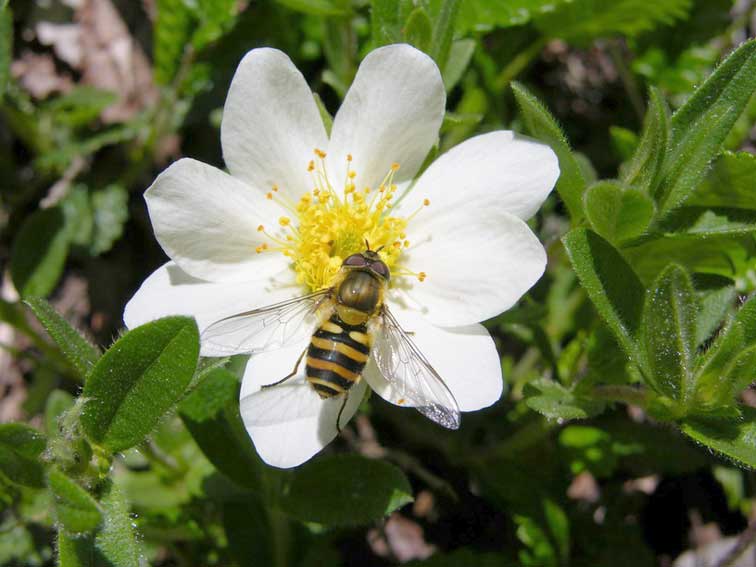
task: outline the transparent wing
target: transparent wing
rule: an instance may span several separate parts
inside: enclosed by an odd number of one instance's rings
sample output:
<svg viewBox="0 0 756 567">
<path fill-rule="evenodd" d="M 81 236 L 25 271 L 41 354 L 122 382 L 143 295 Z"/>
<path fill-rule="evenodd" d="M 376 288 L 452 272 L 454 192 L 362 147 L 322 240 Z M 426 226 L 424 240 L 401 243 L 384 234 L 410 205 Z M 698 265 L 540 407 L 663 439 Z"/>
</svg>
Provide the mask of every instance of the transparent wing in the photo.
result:
<svg viewBox="0 0 756 567">
<path fill-rule="evenodd" d="M 317 417 L 323 409 L 324 402 L 311 386 L 302 380 L 295 379 L 271 388 L 265 388 L 243 398 L 240 403 L 240 411 L 247 426 L 260 426 L 273 425 L 297 420 Z"/>
<path fill-rule="evenodd" d="M 243 398 L 240 403 L 240 412 L 247 427 L 277 425 L 294 421 L 315 418 L 324 419 L 335 428 L 337 416 L 342 413 L 341 408 L 344 401 L 343 394 L 325 399 L 320 397 L 310 384 L 300 376 L 282 384 L 260 390 Z M 341 421 L 342 426 L 346 425 L 354 412 L 365 391 L 356 386 L 354 390 L 357 396 L 353 397 L 350 389 L 349 399 L 352 403 L 351 409 L 348 403 Z"/>
<path fill-rule="evenodd" d="M 449 429 L 459 429 L 461 417 L 458 405 L 453 395 L 441 378 L 387 308 L 384 305 L 381 324 L 372 353 L 374 359 L 381 372 L 392 388 L 392 400 L 399 405 L 413 406 L 424 415 L 435 422 Z"/>
<path fill-rule="evenodd" d="M 313 332 L 319 321 L 319 311 L 330 305 L 331 289 L 326 289 L 315 293 L 245 312 L 222 319 L 210 325 L 201 335 L 201 343 L 223 355 L 230 355 L 246 353 L 255 353 L 277 349 L 287 344 L 304 338 Z"/>
</svg>

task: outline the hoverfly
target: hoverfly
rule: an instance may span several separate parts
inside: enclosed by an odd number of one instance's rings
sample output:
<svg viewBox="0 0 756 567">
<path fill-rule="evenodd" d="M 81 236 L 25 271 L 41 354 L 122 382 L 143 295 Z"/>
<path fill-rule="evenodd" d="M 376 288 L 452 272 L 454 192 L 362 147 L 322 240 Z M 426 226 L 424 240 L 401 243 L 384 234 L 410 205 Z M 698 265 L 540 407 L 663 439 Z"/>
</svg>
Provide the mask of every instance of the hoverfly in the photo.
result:
<svg viewBox="0 0 756 567">
<path fill-rule="evenodd" d="M 449 429 L 457 429 L 460 424 L 460 411 L 452 393 L 384 303 L 384 295 L 390 279 L 390 269 L 368 245 L 364 252 L 351 255 L 345 259 L 333 286 L 310 294 L 224 318 L 210 325 L 202 334 L 202 341 L 218 351 L 230 354 L 266 352 L 311 335 L 309 345 L 301 354 L 290 374 L 262 388 L 286 387 L 286 382 L 297 375 L 300 364 L 305 359 L 307 383 L 320 399 L 344 397 L 336 420 L 337 430 L 341 430 L 340 419 L 351 387 L 358 382 L 371 355 L 391 389 L 393 402 L 412 407 L 435 422 Z M 311 395 L 310 403 L 285 397 L 277 399 L 279 403 L 291 403 L 289 418 L 300 418 L 319 411 L 318 397 Z M 261 403 L 255 408 L 257 424 L 273 423 L 265 414 L 269 407 Z M 291 395 L 302 394 L 292 389 Z"/>
</svg>

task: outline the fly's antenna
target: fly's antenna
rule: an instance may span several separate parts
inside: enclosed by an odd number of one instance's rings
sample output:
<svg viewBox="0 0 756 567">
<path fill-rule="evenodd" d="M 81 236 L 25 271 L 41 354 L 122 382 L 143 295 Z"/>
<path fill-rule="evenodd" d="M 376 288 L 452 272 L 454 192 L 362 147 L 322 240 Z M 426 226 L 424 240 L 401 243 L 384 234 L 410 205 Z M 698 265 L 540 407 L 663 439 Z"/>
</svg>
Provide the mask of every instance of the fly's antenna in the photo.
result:
<svg viewBox="0 0 756 567">
<path fill-rule="evenodd" d="M 378 253 L 386 246 L 384 245 L 380 246 L 377 250 L 374 251 L 377 253 Z"/>
<path fill-rule="evenodd" d="M 370 245 L 367 238 L 365 238 L 365 242 L 367 251 L 371 251 Z"/>
</svg>

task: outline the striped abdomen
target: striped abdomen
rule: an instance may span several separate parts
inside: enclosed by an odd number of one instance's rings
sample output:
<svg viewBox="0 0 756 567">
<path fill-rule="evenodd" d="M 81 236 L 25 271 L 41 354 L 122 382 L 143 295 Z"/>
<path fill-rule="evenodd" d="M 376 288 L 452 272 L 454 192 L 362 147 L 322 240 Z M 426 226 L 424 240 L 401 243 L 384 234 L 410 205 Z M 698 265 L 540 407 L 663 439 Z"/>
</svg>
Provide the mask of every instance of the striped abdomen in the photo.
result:
<svg viewBox="0 0 756 567">
<path fill-rule="evenodd" d="M 313 335 L 307 352 L 306 367 L 307 380 L 321 397 L 328 398 L 347 392 L 358 381 L 368 359 L 370 351 L 370 340 L 365 322 L 355 325 L 346 324 L 335 312 Z"/>
</svg>

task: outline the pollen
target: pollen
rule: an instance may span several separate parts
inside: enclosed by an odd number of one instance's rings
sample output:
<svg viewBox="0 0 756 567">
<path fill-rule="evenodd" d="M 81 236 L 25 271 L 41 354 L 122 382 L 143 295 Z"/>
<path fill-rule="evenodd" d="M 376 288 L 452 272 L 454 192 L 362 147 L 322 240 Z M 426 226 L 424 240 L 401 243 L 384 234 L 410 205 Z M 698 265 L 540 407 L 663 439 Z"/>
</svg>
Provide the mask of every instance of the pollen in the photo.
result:
<svg viewBox="0 0 756 567">
<path fill-rule="evenodd" d="M 333 285 L 345 258 L 365 250 L 367 240 L 371 249 L 377 251 L 394 275 L 411 275 L 422 282 L 426 274 L 408 271 L 402 264 L 402 253 L 411 244 L 406 239 L 407 223 L 419 210 L 406 219 L 392 215 L 392 202 L 397 196 L 397 187 L 393 180 L 399 164 L 393 163 L 375 192 L 369 186 L 358 191 L 354 181 L 358 175 L 352 167 L 353 158 L 351 154 L 346 155 L 346 173 L 338 183 L 330 178 L 325 164 L 326 152 L 314 148 L 315 159 L 308 162 L 306 168 L 313 182 L 313 189 L 300 197 L 299 201 L 286 207 L 292 215 L 279 217 L 276 231 L 268 232 L 261 224 L 258 228 L 272 244 L 257 245 L 256 252 L 282 252 L 290 261 L 298 282 L 313 292 Z M 273 200 L 272 192 L 266 196 Z"/>
</svg>

